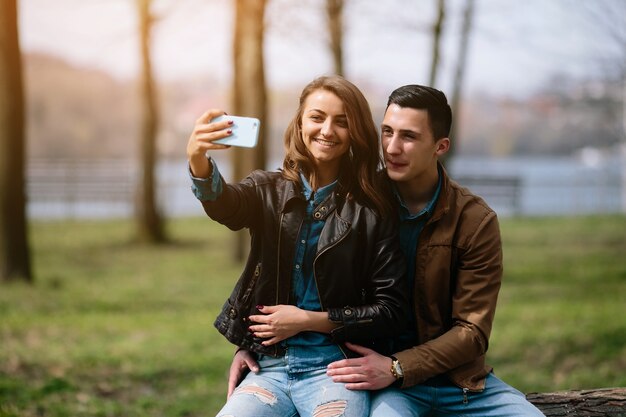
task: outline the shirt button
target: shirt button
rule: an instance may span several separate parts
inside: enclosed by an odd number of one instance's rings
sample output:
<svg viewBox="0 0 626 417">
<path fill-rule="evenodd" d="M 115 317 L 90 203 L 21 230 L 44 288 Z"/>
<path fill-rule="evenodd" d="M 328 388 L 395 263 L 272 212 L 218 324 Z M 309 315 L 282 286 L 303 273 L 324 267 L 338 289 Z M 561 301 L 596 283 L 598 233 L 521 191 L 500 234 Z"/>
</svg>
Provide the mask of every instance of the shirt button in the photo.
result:
<svg viewBox="0 0 626 417">
<path fill-rule="evenodd" d="M 304 244 L 306 243 L 305 240 L 301 240 L 301 243 Z"/>
<path fill-rule="evenodd" d="M 296 269 L 300 269 L 300 265 L 297 264 L 295 267 Z"/>
<path fill-rule="evenodd" d="M 353 315 L 352 314 L 352 310 L 350 309 L 346 309 L 348 308 L 344 309 L 344 315 L 349 316 Z"/>
</svg>

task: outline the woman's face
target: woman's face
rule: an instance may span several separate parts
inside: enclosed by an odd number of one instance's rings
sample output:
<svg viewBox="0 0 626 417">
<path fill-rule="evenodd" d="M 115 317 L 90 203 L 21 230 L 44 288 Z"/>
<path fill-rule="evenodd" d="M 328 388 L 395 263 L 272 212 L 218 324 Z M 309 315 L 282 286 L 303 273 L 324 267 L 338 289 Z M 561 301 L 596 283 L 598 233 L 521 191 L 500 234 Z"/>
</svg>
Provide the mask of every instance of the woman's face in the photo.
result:
<svg viewBox="0 0 626 417">
<path fill-rule="evenodd" d="M 318 171 L 323 169 L 326 173 L 338 173 L 341 157 L 350 149 L 350 137 L 347 118 L 342 100 L 330 91 L 319 89 L 309 94 L 305 100 L 301 126 L 302 136 L 305 145 L 313 157 L 315 165 Z"/>
</svg>

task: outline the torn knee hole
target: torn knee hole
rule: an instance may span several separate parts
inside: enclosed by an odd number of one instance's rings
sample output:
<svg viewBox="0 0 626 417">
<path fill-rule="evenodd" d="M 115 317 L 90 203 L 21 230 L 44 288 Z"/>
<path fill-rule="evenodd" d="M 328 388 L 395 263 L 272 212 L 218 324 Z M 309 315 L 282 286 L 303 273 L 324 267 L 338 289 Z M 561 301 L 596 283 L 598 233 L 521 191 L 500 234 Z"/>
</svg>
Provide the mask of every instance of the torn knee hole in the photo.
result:
<svg viewBox="0 0 626 417">
<path fill-rule="evenodd" d="M 317 406 L 313 413 L 313 417 L 338 417 L 344 414 L 344 412 L 347 406 L 347 400 L 336 400 Z"/>
<path fill-rule="evenodd" d="M 240 387 L 236 390 L 235 390 L 234 394 L 245 395 L 243 394 L 252 395 L 260 401 L 265 404 L 272 405 L 277 402 L 277 397 L 269 390 L 254 384 L 244 386 Z"/>
</svg>

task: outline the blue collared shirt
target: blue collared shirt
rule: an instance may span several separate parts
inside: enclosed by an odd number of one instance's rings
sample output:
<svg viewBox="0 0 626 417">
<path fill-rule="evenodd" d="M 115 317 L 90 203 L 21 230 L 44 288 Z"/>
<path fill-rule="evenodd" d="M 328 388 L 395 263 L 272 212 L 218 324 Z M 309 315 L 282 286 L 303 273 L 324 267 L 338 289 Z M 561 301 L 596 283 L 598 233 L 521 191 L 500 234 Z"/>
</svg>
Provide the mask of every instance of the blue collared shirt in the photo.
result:
<svg viewBox="0 0 626 417">
<path fill-rule="evenodd" d="M 212 168 L 212 174 L 210 178 L 199 178 L 192 175 L 190 167 L 188 167 L 188 172 L 192 182 L 191 189 L 196 198 L 201 201 L 214 201 L 221 195 L 223 187 L 221 176 L 216 164 L 212 158 L 208 158 Z"/>
<path fill-rule="evenodd" d="M 301 179 L 303 186 L 303 195 L 307 203 L 305 217 L 300 229 L 296 246 L 292 276 L 292 303 L 303 310 L 314 311 L 321 311 L 321 306 L 313 269 L 313 264 L 317 250 L 319 238 L 325 223 L 324 219 L 316 219 L 312 216 L 316 208 L 328 198 L 336 187 L 337 181 L 319 189 L 314 193 L 305 177 L 301 174 Z M 328 363 L 329 356 L 337 359 L 342 357 L 339 349 L 332 342 L 329 335 L 315 332 L 302 332 L 285 341 L 289 356 L 289 367 L 291 372 L 301 372 L 320 368 L 322 363 Z"/>
<path fill-rule="evenodd" d="M 400 243 L 401 250 L 405 256 L 407 268 L 406 273 L 409 286 L 413 292 L 415 277 L 417 245 L 420 235 L 425 225 L 431 216 L 441 191 L 442 176 L 440 171 L 437 187 L 435 192 L 430 200 L 420 212 L 412 215 L 404 203 L 397 189 L 394 184 L 394 192 L 400 204 L 398 210 L 400 221 L 398 236 Z M 415 345 L 417 335 L 416 330 L 415 315 L 411 314 L 407 332 L 400 336 L 401 344 L 407 343 L 411 345 Z"/>
</svg>

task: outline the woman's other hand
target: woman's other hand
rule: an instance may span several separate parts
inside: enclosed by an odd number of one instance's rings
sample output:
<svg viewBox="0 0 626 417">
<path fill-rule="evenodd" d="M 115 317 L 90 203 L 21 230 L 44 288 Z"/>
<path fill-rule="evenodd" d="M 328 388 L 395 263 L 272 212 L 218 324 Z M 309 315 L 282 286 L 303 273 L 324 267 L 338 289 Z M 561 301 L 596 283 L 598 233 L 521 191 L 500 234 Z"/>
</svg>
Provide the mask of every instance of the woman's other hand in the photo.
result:
<svg viewBox="0 0 626 417">
<path fill-rule="evenodd" d="M 313 331 L 323 333 L 330 333 L 337 325 L 329 321 L 327 312 L 320 312 L 304 310 L 292 305 L 278 305 L 274 306 L 256 306 L 261 314 L 248 316 L 251 323 L 249 327 L 250 332 L 257 338 L 268 339 L 261 343 L 266 346 L 270 346 L 295 335 L 303 331 Z"/>
</svg>

